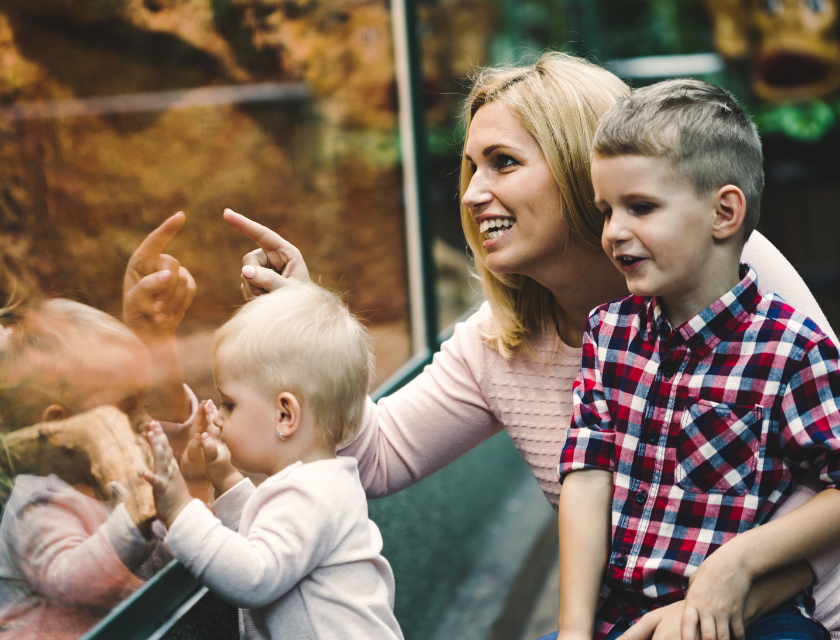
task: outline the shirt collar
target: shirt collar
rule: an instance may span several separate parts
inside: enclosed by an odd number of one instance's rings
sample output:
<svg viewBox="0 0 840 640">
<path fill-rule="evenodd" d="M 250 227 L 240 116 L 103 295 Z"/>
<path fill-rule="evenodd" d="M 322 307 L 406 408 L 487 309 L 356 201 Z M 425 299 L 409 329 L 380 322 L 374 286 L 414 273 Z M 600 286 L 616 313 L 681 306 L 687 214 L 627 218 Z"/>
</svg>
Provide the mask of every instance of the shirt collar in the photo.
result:
<svg viewBox="0 0 840 640">
<path fill-rule="evenodd" d="M 757 276 L 753 268 L 746 264 L 740 264 L 741 281 L 724 295 L 674 331 L 662 313 L 658 299 L 654 296 L 648 300 L 648 334 L 653 342 L 658 336 L 664 339 L 685 341 L 701 359 L 709 354 L 720 342 L 726 339 L 756 309 L 761 297 L 757 284 Z"/>
</svg>

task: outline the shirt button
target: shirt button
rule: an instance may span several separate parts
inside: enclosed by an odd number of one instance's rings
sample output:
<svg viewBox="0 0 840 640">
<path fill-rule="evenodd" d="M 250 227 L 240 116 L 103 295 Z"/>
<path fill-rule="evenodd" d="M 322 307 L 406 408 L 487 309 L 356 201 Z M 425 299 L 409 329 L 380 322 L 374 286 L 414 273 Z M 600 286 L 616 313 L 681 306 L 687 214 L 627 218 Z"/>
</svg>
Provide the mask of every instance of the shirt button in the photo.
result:
<svg viewBox="0 0 840 640">
<path fill-rule="evenodd" d="M 635 497 L 635 501 L 638 505 L 642 505 L 646 502 L 647 498 L 648 497 L 646 492 L 644 491 L 640 491 L 636 493 Z"/>
<path fill-rule="evenodd" d="M 652 444 L 656 444 L 659 438 L 659 434 L 656 430 L 652 429 L 646 433 L 646 439 L 648 443 Z"/>
<path fill-rule="evenodd" d="M 614 563 L 617 568 L 621 569 L 625 568 L 627 564 L 627 560 L 626 556 L 622 555 L 618 555 L 615 559 Z"/>
<path fill-rule="evenodd" d="M 693 343 L 696 348 L 702 348 L 704 345 L 704 340 L 702 336 L 698 335 L 693 339 Z"/>
<path fill-rule="evenodd" d="M 675 371 L 673 365 L 665 365 L 660 368 L 661 375 L 667 379 L 673 376 Z"/>
</svg>

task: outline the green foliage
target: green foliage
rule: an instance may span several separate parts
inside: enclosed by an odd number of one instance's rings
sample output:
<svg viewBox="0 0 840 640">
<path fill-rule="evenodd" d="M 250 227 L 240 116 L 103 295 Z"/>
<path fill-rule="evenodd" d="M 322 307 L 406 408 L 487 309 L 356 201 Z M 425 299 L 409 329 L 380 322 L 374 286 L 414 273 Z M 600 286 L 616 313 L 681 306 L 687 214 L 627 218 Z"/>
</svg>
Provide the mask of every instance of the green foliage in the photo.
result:
<svg viewBox="0 0 840 640">
<path fill-rule="evenodd" d="M 754 119 L 762 134 L 767 135 L 780 134 L 804 142 L 812 142 L 820 139 L 835 126 L 840 110 L 840 101 L 835 99 L 832 105 L 819 99 L 802 103 L 785 103 L 760 106 L 754 115 Z"/>
</svg>

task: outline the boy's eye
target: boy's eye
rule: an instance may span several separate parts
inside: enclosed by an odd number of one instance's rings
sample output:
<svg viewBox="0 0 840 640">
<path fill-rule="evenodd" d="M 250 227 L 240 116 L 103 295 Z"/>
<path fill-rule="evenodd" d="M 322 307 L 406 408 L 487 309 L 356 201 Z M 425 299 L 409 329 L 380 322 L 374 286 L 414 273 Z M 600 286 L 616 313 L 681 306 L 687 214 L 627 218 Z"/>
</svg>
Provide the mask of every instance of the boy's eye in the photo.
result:
<svg viewBox="0 0 840 640">
<path fill-rule="evenodd" d="M 638 214 L 646 214 L 651 212 L 655 209 L 655 205 L 648 203 L 635 203 L 631 208 L 632 212 Z"/>
</svg>

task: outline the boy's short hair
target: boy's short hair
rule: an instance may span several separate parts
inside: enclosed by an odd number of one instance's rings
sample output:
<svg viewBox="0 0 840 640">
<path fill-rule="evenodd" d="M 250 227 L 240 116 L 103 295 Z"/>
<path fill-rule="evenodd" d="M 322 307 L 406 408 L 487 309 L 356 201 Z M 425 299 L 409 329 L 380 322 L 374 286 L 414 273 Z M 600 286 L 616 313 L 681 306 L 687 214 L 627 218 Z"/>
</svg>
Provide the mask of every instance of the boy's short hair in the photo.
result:
<svg viewBox="0 0 840 640">
<path fill-rule="evenodd" d="M 42 411 L 53 402 L 65 402 L 68 394 L 72 394 L 73 379 L 57 379 L 53 375 L 59 366 L 67 367 L 68 363 L 80 363 L 87 354 L 104 343 L 144 348 L 143 343 L 130 329 L 109 314 L 84 304 L 67 299 L 39 297 L 24 303 L 0 308 L 0 423 L 4 432 L 40 422 Z M 70 371 L 76 372 L 76 367 L 71 366 Z"/>
<path fill-rule="evenodd" d="M 698 197 L 706 197 L 728 183 L 739 187 L 747 199 L 743 239 L 744 243 L 758 224 L 764 180 L 761 142 L 755 125 L 730 93 L 715 85 L 691 79 L 675 79 L 634 90 L 629 96 L 620 100 L 600 121 L 593 143 L 593 154 L 604 158 L 625 155 L 637 155 L 664 160 L 682 177 L 688 180 Z"/>
<path fill-rule="evenodd" d="M 211 349 L 214 359 L 222 348 L 234 358 L 225 361 L 226 372 L 234 376 L 246 375 L 260 385 L 265 393 L 274 396 L 285 391 L 293 393 L 312 410 L 320 427 L 322 441 L 329 446 L 336 446 L 354 436 L 360 427 L 368 388 L 372 376 L 373 360 L 367 332 L 337 295 L 315 284 L 287 282 L 282 288 L 248 302 L 215 334 Z"/>
</svg>

